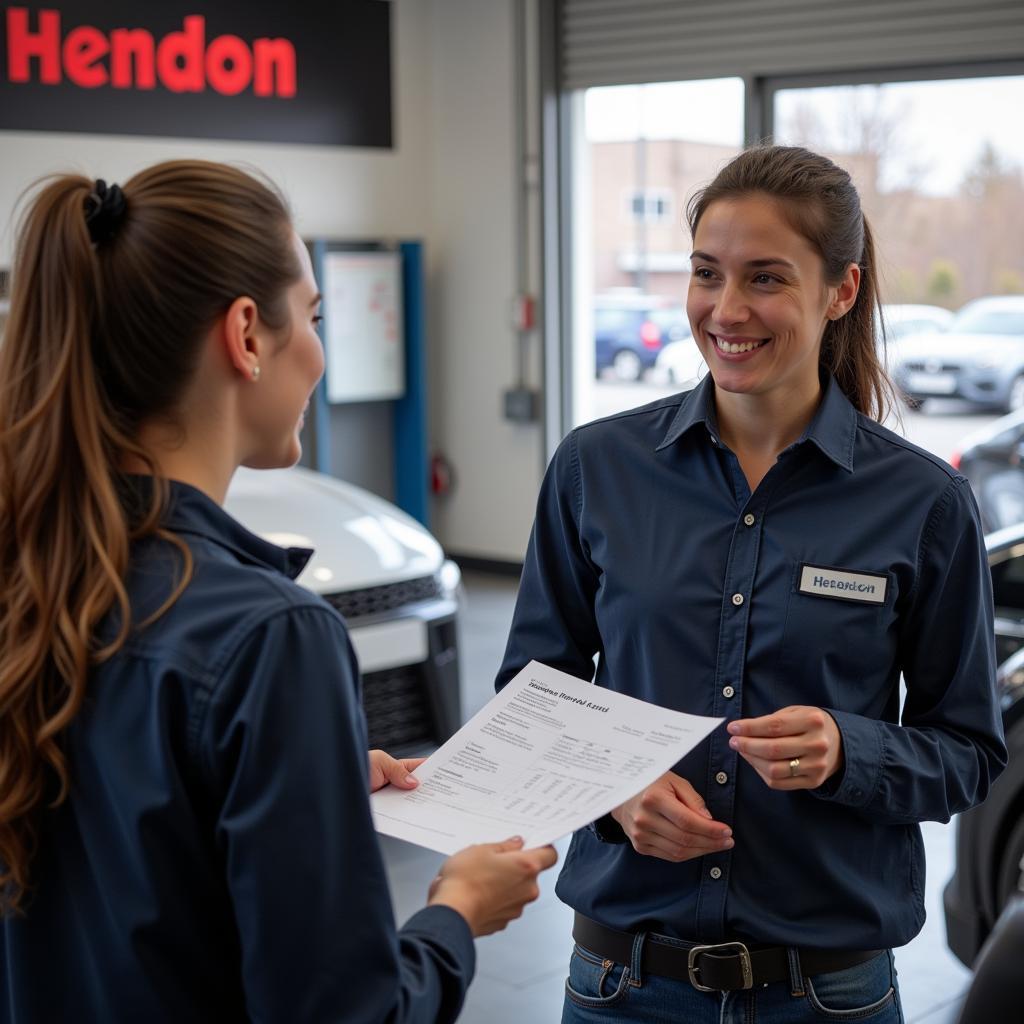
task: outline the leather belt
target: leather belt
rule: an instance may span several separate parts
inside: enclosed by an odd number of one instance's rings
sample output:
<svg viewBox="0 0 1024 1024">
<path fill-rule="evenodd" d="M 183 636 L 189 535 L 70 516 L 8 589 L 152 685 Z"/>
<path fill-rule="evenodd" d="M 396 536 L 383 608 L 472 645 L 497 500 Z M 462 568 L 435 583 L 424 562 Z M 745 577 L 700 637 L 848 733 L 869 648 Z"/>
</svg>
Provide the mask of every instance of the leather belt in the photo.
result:
<svg viewBox="0 0 1024 1024">
<path fill-rule="evenodd" d="M 714 944 L 699 944 L 649 932 L 643 944 L 641 966 L 643 972 L 688 982 L 701 991 L 730 991 L 789 979 L 790 975 L 787 947 L 751 948 L 739 941 Z M 577 943 L 604 959 L 627 965 L 631 963 L 635 938 L 633 934 L 609 928 L 576 912 L 572 935 Z M 802 976 L 811 976 L 841 970 L 866 962 L 880 954 L 881 950 L 855 951 L 822 950 L 798 948 Z"/>
</svg>

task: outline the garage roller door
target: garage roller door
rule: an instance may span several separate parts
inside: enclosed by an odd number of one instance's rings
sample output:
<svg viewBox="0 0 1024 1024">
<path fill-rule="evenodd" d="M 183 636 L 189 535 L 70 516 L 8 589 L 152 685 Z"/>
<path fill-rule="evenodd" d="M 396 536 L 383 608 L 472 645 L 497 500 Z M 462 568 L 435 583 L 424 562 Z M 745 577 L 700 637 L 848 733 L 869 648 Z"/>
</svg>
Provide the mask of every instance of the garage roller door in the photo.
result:
<svg viewBox="0 0 1024 1024">
<path fill-rule="evenodd" d="M 844 71 L 867 72 L 877 68 L 1024 59 L 1024 1 L 1012 0 L 838 0 L 561 0 L 559 18 L 561 79 L 565 88 L 734 76 L 761 76 Z"/>
</svg>

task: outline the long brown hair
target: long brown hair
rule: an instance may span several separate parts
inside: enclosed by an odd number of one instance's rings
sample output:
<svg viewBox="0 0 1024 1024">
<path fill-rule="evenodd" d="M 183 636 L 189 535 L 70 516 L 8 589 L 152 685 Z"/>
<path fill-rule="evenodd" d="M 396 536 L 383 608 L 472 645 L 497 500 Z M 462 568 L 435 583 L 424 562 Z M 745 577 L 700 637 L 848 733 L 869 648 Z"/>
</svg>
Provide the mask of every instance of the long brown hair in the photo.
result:
<svg viewBox="0 0 1024 1024">
<path fill-rule="evenodd" d="M 708 206 L 719 200 L 762 194 L 777 200 L 787 221 L 816 248 L 823 261 L 825 282 L 835 285 L 841 281 L 849 264 L 856 263 L 861 271 L 860 287 L 854 306 L 843 316 L 826 324 L 821 350 L 821 366 L 834 376 L 854 407 L 881 423 L 896 406 L 895 390 L 877 353 L 884 343 L 876 334 L 876 312 L 879 308 L 878 274 L 872 233 L 861 209 L 860 198 L 848 172 L 823 156 L 799 147 L 759 145 L 745 151 L 726 164 L 710 184 L 693 195 L 687 206 L 687 221 L 692 235 Z"/>
<path fill-rule="evenodd" d="M 284 330 L 289 319 L 285 290 L 301 273 L 291 247 L 291 220 L 283 199 L 270 187 L 237 169 L 203 161 L 171 161 L 140 172 L 123 185 L 123 206 L 108 212 L 104 231 L 87 228 L 86 211 L 95 211 L 104 190 L 100 183 L 69 175 L 47 179 L 27 209 L 17 237 L 9 319 L 0 348 L 0 913 L 18 910 L 27 888 L 39 814 L 66 799 L 70 779 L 61 738 L 82 705 L 90 668 L 119 650 L 133 626 L 124 580 L 132 541 L 154 533 L 177 545 L 182 556 L 181 574 L 159 614 L 176 599 L 190 578 L 191 562 L 186 544 L 161 526 L 169 489 L 138 440 L 140 424 L 157 416 L 174 423 L 175 409 L 193 375 L 208 331 L 238 296 L 251 296 L 269 328 Z M 148 467 L 156 480 L 147 509 L 129 509 L 123 467 L 128 459 Z M 112 642 L 100 647 L 96 627 L 113 611 L 119 627 Z"/>
</svg>

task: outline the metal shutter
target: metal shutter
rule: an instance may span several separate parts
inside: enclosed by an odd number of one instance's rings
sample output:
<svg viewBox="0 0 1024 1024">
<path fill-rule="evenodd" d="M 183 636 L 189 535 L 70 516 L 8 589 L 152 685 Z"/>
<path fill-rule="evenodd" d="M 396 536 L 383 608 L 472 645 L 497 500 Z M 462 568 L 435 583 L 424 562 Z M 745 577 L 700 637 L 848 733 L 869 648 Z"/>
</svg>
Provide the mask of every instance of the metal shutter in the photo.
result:
<svg viewBox="0 0 1024 1024">
<path fill-rule="evenodd" d="M 951 64 L 1024 57 L 1024 1 L 1016 0 L 727 0 L 560 0 L 560 68 L 563 88 L 719 77 L 862 71 L 895 66 Z"/>
</svg>

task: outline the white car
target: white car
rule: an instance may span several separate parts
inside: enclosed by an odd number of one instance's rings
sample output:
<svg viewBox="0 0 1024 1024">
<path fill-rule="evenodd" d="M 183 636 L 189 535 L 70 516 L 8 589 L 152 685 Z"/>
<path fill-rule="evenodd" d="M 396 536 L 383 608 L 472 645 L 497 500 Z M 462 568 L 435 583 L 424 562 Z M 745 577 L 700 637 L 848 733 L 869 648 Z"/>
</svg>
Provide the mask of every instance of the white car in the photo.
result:
<svg viewBox="0 0 1024 1024">
<path fill-rule="evenodd" d="M 321 596 L 344 616 L 360 665 L 370 745 L 402 754 L 443 742 L 461 723 L 456 626 L 461 578 L 457 565 L 446 559 L 439 544 L 421 524 L 392 504 L 356 486 L 304 468 L 236 471 L 224 505 L 229 513 L 250 530 L 276 545 L 314 548 L 315 553 L 296 582 Z"/>
<path fill-rule="evenodd" d="M 707 365 L 691 334 L 686 337 L 672 342 L 659 353 L 651 375 L 652 380 L 656 383 L 683 388 L 691 388 L 697 384 L 707 371 Z"/>
<path fill-rule="evenodd" d="M 929 332 L 941 332 L 948 328 L 955 315 L 950 311 L 938 306 L 923 304 L 886 304 L 881 307 L 881 313 L 887 340 L 895 340 L 910 334 Z"/>
<path fill-rule="evenodd" d="M 955 315 L 950 311 L 938 306 L 923 304 L 886 304 L 881 307 L 881 324 L 876 311 L 875 325 L 877 337 L 881 340 L 882 334 L 880 327 L 884 323 L 885 351 L 884 362 L 887 370 L 892 373 L 900 361 L 903 339 L 922 333 L 941 333 L 947 330 Z"/>
<path fill-rule="evenodd" d="M 1004 295 L 979 298 L 969 302 L 956 313 L 947 330 L 942 332 L 913 334 L 901 339 L 897 348 L 897 359 L 891 363 L 894 381 L 914 408 L 932 397 L 960 399 L 979 407 L 998 409 L 1009 412 L 1024 408 L 1024 295 Z"/>
</svg>

